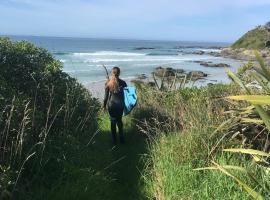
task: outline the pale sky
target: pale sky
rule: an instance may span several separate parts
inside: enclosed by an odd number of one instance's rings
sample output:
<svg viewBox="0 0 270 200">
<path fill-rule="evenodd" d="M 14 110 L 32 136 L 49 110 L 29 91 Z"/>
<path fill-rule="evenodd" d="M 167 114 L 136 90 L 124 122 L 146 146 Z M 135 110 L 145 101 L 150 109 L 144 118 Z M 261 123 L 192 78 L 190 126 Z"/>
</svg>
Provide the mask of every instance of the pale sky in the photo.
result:
<svg viewBox="0 0 270 200">
<path fill-rule="evenodd" d="M 219 41 L 230 42 L 239 38 L 242 34 L 260 24 L 263 24 L 270 20 L 270 0 L 181 0 L 0 0 L 0 34 L 48 36 L 66 36 L 75 37 L 110 38 L 137 39 L 196 41 Z"/>
</svg>

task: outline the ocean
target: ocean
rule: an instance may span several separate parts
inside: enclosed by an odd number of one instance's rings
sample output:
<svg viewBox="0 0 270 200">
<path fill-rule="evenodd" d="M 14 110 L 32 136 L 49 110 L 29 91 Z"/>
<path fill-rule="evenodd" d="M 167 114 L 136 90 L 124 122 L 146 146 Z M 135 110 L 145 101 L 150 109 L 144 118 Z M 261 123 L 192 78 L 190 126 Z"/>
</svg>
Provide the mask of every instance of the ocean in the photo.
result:
<svg viewBox="0 0 270 200">
<path fill-rule="evenodd" d="M 178 69 L 183 69 L 187 71 L 199 70 L 209 74 L 205 79 L 197 81 L 199 85 L 201 84 L 221 82 L 226 83 L 229 81 L 223 68 L 205 67 L 194 61 L 204 61 L 216 63 L 225 63 L 230 65 L 234 72 L 242 63 L 236 60 L 213 56 L 208 52 L 219 52 L 221 47 L 230 45 L 226 43 L 200 42 L 163 41 L 133 40 L 104 39 L 69 38 L 51 37 L 17 36 L 9 36 L 13 40 L 27 40 L 39 46 L 47 49 L 53 54 L 56 59 L 60 60 L 63 64 L 63 70 L 83 84 L 87 86 L 99 82 L 103 82 L 107 79 L 102 65 L 108 66 L 108 69 L 118 65 L 121 69 L 121 76 L 123 79 L 130 80 L 141 74 L 145 74 L 150 77 L 152 72 L 157 66 L 170 67 Z"/>
</svg>

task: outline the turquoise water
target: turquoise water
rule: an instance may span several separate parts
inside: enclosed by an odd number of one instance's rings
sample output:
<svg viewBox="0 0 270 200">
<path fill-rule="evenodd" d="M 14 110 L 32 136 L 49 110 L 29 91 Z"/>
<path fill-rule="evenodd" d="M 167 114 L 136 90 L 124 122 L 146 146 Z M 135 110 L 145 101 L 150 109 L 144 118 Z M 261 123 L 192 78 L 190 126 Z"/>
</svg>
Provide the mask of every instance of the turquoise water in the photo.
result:
<svg viewBox="0 0 270 200">
<path fill-rule="evenodd" d="M 105 73 L 102 65 L 106 65 L 109 69 L 115 66 L 119 66 L 122 71 L 122 77 L 125 79 L 131 79 L 140 74 L 150 75 L 153 70 L 158 66 L 180 68 L 187 71 L 196 70 L 200 70 L 209 74 L 206 80 L 201 80 L 202 83 L 215 82 L 229 82 L 223 68 L 212 68 L 202 66 L 192 61 L 210 61 L 214 63 L 226 63 L 232 66 L 232 70 L 237 69 L 242 64 L 238 61 L 230 59 L 212 56 L 207 54 L 199 55 L 195 54 L 195 52 L 202 51 L 206 52 L 215 51 L 219 51 L 218 47 L 228 46 L 230 44 L 222 43 L 183 42 L 163 41 L 151 41 L 129 40 L 95 39 L 72 38 L 40 37 L 12 36 L 12 39 L 17 40 L 22 40 L 22 39 L 30 41 L 41 47 L 47 48 L 54 56 L 57 59 L 63 62 L 65 72 L 76 78 L 82 83 L 86 85 L 96 82 L 103 81 L 106 79 Z"/>
</svg>

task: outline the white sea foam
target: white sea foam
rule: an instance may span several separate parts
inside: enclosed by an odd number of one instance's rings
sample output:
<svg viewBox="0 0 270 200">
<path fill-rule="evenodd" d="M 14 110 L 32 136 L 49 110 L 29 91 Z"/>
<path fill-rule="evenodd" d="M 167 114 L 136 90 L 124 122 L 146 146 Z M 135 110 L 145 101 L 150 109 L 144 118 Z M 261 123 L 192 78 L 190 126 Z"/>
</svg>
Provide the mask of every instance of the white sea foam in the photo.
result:
<svg viewBox="0 0 270 200">
<path fill-rule="evenodd" d="M 199 48 L 195 50 L 203 51 L 207 53 L 211 52 L 215 52 L 220 53 L 221 51 L 221 49 L 207 49 Z"/>
<path fill-rule="evenodd" d="M 96 51 L 98 52 L 88 53 L 73 53 L 74 56 L 84 57 L 91 56 L 143 56 L 147 54 L 137 53 L 126 52 L 110 51 Z"/>
<path fill-rule="evenodd" d="M 141 62 L 145 63 L 152 62 L 182 62 L 196 60 L 206 60 L 214 58 L 210 56 L 192 55 L 160 55 L 162 54 L 153 56 L 148 54 L 138 53 L 125 52 L 111 51 L 96 51 L 98 52 L 88 53 L 73 53 L 74 58 L 72 59 L 78 60 L 74 62 L 80 61 L 87 64 L 109 63 L 126 62 L 130 63 L 135 62 Z"/>
<path fill-rule="evenodd" d="M 163 62 L 172 61 L 176 61 L 180 62 L 180 61 L 184 62 L 186 61 L 190 61 L 197 60 L 191 57 L 156 57 L 144 56 L 146 57 L 134 58 L 121 58 L 117 59 L 111 58 L 93 58 L 91 59 L 89 58 L 84 61 L 86 63 L 91 63 L 114 62 Z M 200 57 L 196 59 L 199 60 L 206 60 L 211 59 L 208 57 Z M 216 59 L 217 58 L 210 58 L 212 59 Z"/>
<path fill-rule="evenodd" d="M 64 59 L 60 59 L 60 62 L 65 63 L 67 61 Z"/>
<path fill-rule="evenodd" d="M 97 71 L 97 69 L 82 70 L 79 69 L 76 69 L 72 70 L 64 70 L 64 72 L 69 73 L 89 73 L 90 72 Z"/>
</svg>

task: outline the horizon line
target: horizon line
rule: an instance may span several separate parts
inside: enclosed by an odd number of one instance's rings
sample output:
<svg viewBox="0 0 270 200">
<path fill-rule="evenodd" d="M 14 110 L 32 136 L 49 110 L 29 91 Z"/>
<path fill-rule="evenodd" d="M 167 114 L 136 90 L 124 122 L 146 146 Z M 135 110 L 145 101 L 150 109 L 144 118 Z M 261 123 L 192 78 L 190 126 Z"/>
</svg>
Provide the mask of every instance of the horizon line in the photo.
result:
<svg viewBox="0 0 270 200">
<path fill-rule="evenodd" d="M 107 40 L 129 40 L 140 41 L 144 41 L 163 42 L 188 42 L 192 43 L 192 42 L 211 43 L 218 43 L 231 44 L 234 42 L 230 41 L 216 41 L 198 40 L 177 40 L 171 39 L 173 40 L 167 39 L 148 39 L 130 38 L 120 38 L 116 37 L 114 38 L 104 37 L 78 36 L 62 36 L 42 35 L 22 34 L 10 34 L 0 33 L 0 37 L 38 37 L 51 38 L 76 39 L 88 39 Z"/>
</svg>

